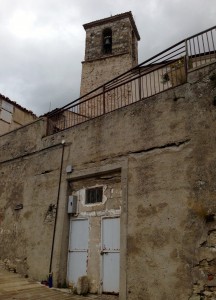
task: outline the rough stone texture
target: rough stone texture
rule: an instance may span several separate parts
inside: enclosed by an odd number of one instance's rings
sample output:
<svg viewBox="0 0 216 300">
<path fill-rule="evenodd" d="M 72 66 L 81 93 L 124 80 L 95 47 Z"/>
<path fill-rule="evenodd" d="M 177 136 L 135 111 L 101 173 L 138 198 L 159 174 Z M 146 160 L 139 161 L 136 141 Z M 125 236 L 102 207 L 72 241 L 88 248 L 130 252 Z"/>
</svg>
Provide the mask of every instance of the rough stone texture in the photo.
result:
<svg viewBox="0 0 216 300">
<path fill-rule="evenodd" d="M 96 88 L 115 77 L 138 64 L 138 52 L 137 39 L 133 32 L 133 28 L 130 19 L 127 17 L 123 19 L 110 21 L 108 23 L 94 26 L 90 28 L 86 29 L 86 41 L 85 60 L 82 66 L 81 91 L 81 96 Z M 110 28 L 112 31 L 112 54 L 104 54 L 102 44 L 103 44 L 102 33 L 105 28 Z"/>
<path fill-rule="evenodd" d="M 103 24 L 98 24 L 86 29 L 86 38 L 85 57 L 85 61 L 94 60 L 101 58 L 104 58 L 105 55 L 103 51 L 103 47 L 102 34 L 104 29 L 108 28 L 112 30 L 112 55 L 120 55 L 124 53 L 129 53 L 135 56 L 135 61 L 133 62 L 136 66 L 137 62 L 137 45 L 135 42 L 136 36 L 132 42 L 133 34 L 133 28 L 130 20 L 127 15 L 125 18 L 117 20 L 114 18 L 113 20 L 111 19 L 107 22 Z M 133 46 L 133 41 L 135 44 Z"/>
<path fill-rule="evenodd" d="M 210 79 L 215 70 L 215 63 L 192 72 L 188 75 L 188 83 L 132 105 L 48 137 L 44 137 L 46 128 L 46 119 L 42 120 L 8 134 L 0 138 L 0 171 L 2 175 L 0 193 L 0 258 L 9 260 L 17 268 L 22 265 L 23 273 L 40 280 L 49 272 L 49 262 L 54 222 L 44 222 L 51 203 L 56 206 L 62 151 L 61 141 L 65 139 L 62 175 L 61 179 L 53 262 L 52 266 L 55 284 L 64 283 L 66 278 L 69 223 L 69 217 L 67 213 L 67 200 L 69 193 L 68 183 L 75 180 L 85 182 L 102 174 L 120 172 L 122 196 L 118 199 L 119 203 L 113 202 L 110 208 L 121 206 L 121 235 L 120 300 L 158 299 L 156 300 L 214 299 L 216 270 L 215 263 L 215 231 L 216 227 L 215 182 L 216 175 L 215 160 L 215 139 L 216 111 L 213 100 L 216 95 L 215 83 Z M 67 165 L 72 165 L 74 170 L 70 175 L 65 172 Z M 15 211 L 13 206 L 23 203 L 23 209 Z"/>
</svg>

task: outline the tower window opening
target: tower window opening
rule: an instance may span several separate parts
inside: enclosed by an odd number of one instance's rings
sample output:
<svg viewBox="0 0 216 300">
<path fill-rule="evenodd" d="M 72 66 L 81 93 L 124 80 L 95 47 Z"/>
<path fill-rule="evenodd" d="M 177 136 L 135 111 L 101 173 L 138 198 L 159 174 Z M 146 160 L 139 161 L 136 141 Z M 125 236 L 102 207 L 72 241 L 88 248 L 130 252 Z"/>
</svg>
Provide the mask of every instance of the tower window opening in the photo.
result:
<svg viewBox="0 0 216 300">
<path fill-rule="evenodd" d="M 104 28 L 103 35 L 103 53 L 106 54 L 111 54 L 112 52 L 112 30 L 110 28 L 106 28 L 105 30 Z"/>
</svg>

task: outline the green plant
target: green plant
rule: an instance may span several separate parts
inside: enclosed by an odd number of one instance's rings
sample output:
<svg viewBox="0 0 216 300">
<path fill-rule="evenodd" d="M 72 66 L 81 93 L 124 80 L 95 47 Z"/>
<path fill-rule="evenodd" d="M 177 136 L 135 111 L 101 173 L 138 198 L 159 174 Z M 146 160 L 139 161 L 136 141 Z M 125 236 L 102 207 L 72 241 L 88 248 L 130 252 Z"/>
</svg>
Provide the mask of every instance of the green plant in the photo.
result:
<svg viewBox="0 0 216 300">
<path fill-rule="evenodd" d="M 161 75 L 161 79 L 162 79 L 161 83 L 165 84 L 166 83 L 169 81 L 170 81 L 170 77 L 169 77 L 168 73 L 163 73 L 165 74 Z"/>
<path fill-rule="evenodd" d="M 180 68 L 183 66 L 184 66 L 184 57 L 182 57 L 176 61 L 174 63 L 173 62 L 171 66 L 173 67 L 171 68 L 175 70 Z"/>
<path fill-rule="evenodd" d="M 216 81 L 216 73 L 215 72 L 209 76 L 209 79 L 212 81 Z"/>
</svg>

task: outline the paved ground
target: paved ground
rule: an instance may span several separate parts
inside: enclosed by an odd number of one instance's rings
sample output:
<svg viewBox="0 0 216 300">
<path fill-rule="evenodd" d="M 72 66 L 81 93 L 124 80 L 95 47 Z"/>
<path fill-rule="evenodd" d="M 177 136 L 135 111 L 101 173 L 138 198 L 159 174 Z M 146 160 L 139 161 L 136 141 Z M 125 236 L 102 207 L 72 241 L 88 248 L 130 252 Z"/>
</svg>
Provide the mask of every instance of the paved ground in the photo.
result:
<svg viewBox="0 0 216 300">
<path fill-rule="evenodd" d="M 118 300 L 118 296 L 98 295 L 90 295 L 83 297 L 84 296 L 73 295 L 63 290 L 55 289 L 53 288 L 51 289 L 36 282 L 23 278 L 19 275 L 5 270 L 0 267 L 0 300 L 59 300 L 101 300 Z"/>
</svg>

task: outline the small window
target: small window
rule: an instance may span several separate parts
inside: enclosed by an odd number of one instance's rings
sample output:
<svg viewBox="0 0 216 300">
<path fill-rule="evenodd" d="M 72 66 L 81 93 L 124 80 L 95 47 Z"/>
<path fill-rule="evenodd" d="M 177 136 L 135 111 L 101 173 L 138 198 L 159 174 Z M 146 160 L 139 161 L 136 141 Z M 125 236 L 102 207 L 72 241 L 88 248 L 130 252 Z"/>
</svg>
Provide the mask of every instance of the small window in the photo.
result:
<svg viewBox="0 0 216 300">
<path fill-rule="evenodd" d="M 105 30 L 104 28 L 103 35 L 103 53 L 106 54 L 111 54 L 112 52 L 112 30 L 110 28 L 106 28 Z"/>
<path fill-rule="evenodd" d="M 88 204 L 97 203 L 102 202 L 103 191 L 103 187 L 95 187 L 97 188 L 92 188 L 86 189 L 86 199 L 85 203 Z"/>
</svg>

